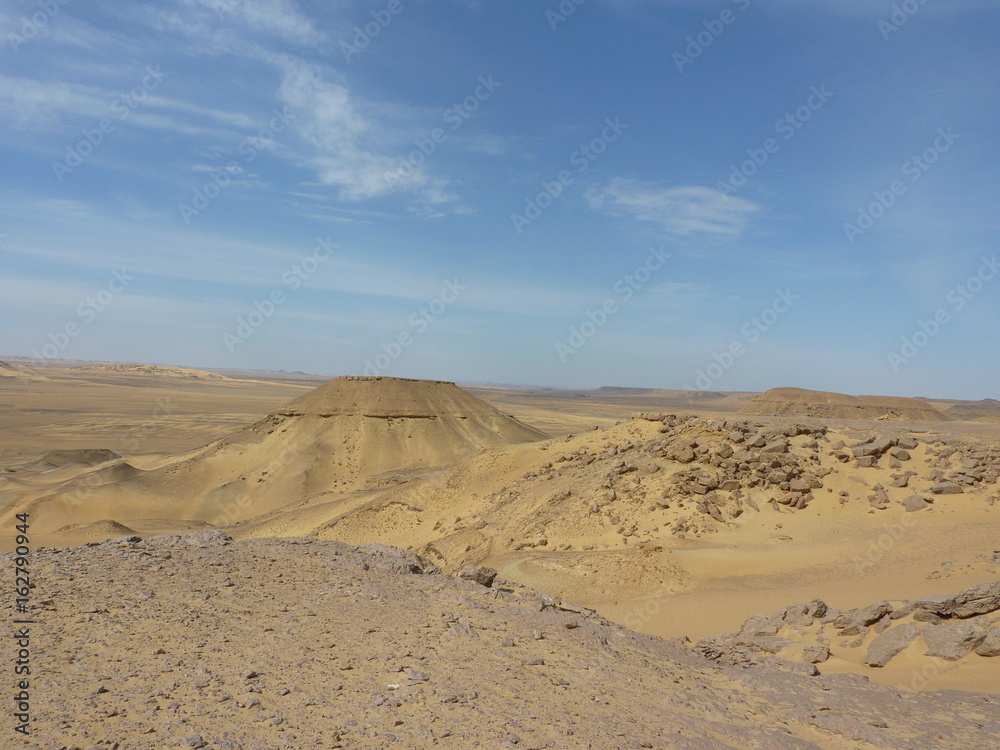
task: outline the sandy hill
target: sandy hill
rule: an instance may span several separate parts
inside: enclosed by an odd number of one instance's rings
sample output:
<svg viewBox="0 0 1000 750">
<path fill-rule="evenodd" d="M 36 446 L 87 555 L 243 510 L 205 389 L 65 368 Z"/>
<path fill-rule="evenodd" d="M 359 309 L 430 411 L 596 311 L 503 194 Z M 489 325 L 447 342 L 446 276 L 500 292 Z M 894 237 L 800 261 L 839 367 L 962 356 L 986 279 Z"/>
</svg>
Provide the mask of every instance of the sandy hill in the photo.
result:
<svg viewBox="0 0 1000 750">
<path fill-rule="evenodd" d="M 309 501 L 316 496 L 364 493 L 453 465 L 490 446 L 539 440 L 547 437 L 449 383 L 386 378 L 340 377 L 293 401 L 262 420 L 157 469 L 142 473 L 125 466 L 112 470 L 130 475 L 113 485 L 83 476 L 31 504 L 42 529 L 109 518 L 123 523 L 143 519 L 199 520 L 222 526 Z"/>
<path fill-rule="evenodd" d="M 851 420 L 881 419 L 907 421 L 944 421 L 949 418 L 922 399 L 878 396 L 856 396 L 795 388 L 784 387 L 772 389 L 756 396 L 750 404 L 739 411 L 743 414 L 786 416 L 803 416 Z"/>
<path fill-rule="evenodd" d="M 750 750 L 973 748 L 994 747 L 1000 723 L 1000 708 L 996 696 L 949 692 L 909 694 L 800 662 L 779 659 L 730 644 L 691 644 L 639 635 L 579 607 L 480 571 L 469 572 L 483 583 L 444 577 L 415 555 L 376 545 L 361 548 L 310 539 L 233 541 L 219 532 L 146 539 L 125 539 L 77 549 L 38 548 L 34 565 L 44 572 L 44 595 L 37 597 L 45 625 L 31 631 L 33 670 L 45 676 L 45 688 L 32 691 L 32 747 L 119 747 L 135 750 L 174 748 L 342 748 L 348 750 L 508 748 Z M 0 607 L 13 608 L 13 587 L 2 588 Z"/>
<path fill-rule="evenodd" d="M 49 380 L 46 377 L 29 368 L 19 365 L 15 365 L 4 361 L 0 361 L 0 378 L 17 378 L 23 381 L 28 381 Z"/>
<path fill-rule="evenodd" d="M 84 538 L 92 537 L 95 535 L 106 535 L 111 539 L 134 536 L 136 532 L 132 529 L 118 522 L 109 520 L 103 520 L 87 524 L 71 524 L 59 530 L 59 533 L 69 536 L 80 536 Z"/>
<path fill-rule="evenodd" d="M 630 568 L 633 585 L 658 585 L 669 579 L 683 588 L 683 576 L 669 566 L 658 567 L 663 558 L 637 549 L 666 537 L 701 537 L 765 520 L 772 514 L 810 510 L 810 515 L 831 513 L 848 503 L 866 516 L 873 506 L 902 508 L 904 500 L 918 492 L 932 500 L 938 493 L 993 491 L 1000 474 L 1000 450 L 969 446 L 938 449 L 904 436 L 868 437 L 850 447 L 832 440 L 826 427 L 801 425 L 770 427 L 744 420 L 715 420 L 667 415 L 644 415 L 619 425 L 548 441 L 499 446 L 479 453 L 455 467 L 365 495 L 317 497 L 311 502 L 289 505 L 236 526 L 232 533 L 242 536 L 310 535 L 356 543 L 379 541 L 417 549 L 447 569 L 513 554 L 573 552 L 576 571 L 582 576 L 588 551 L 618 549 L 624 553 L 605 568 Z M 870 479 L 851 480 L 849 476 L 862 469 Z M 609 574 L 608 591 L 613 591 L 613 574 Z"/>
<path fill-rule="evenodd" d="M 179 378 L 194 380 L 230 380 L 227 376 L 212 372 L 187 368 L 143 364 L 121 363 L 101 363 L 75 367 L 71 369 L 77 372 L 84 373 Z"/>
</svg>

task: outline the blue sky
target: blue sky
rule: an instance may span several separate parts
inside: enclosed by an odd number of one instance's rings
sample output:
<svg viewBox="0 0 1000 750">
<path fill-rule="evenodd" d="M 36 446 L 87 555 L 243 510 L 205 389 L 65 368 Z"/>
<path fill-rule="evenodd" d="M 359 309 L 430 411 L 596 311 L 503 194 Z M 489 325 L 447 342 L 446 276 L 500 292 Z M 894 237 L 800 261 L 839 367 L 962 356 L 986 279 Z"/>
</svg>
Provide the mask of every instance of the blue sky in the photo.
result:
<svg viewBox="0 0 1000 750">
<path fill-rule="evenodd" d="M 1000 236 L 997 167 L 1000 162 L 1000 2 L 908 0 L 905 12 L 882 0 L 678 0 L 493 3 L 464 1 L 163 0 L 159 2 L 0 1 L 0 355 L 160 362 L 197 367 L 284 369 L 579 387 L 609 385 L 746 391 L 788 385 L 846 392 L 971 398 L 998 397 L 1000 276 L 993 266 Z"/>
</svg>

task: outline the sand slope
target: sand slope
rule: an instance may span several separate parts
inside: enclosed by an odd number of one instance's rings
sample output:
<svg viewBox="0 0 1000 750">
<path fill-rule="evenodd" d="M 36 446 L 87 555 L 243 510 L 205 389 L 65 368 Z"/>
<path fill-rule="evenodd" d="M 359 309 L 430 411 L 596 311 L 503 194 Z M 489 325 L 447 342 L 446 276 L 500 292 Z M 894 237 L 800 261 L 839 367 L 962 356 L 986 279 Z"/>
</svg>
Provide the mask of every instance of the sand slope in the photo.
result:
<svg viewBox="0 0 1000 750">
<path fill-rule="evenodd" d="M 416 556 L 377 545 L 361 548 L 309 539 L 231 541 L 222 533 L 110 541 L 94 548 L 37 550 L 37 565 L 44 571 L 37 596 L 45 626 L 32 629 L 33 665 L 45 682 L 33 692 L 34 746 L 55 747 L 119 746 L 133 750 L 173 748 L 340 748 L 347 750 L 510 748 L 687 748 L 697 750 L 990 747 L 1000 728 L 1000 708 L 995 697 L 960 693 L 905 694 L 846 675 L 815 675 L 815 668 L 733 647 L 711 648 L 637 635 L 575 605 L 497 578 L 489 586 L 444 577 Z M 1 606 L 12 606 L 9 586 L 0 593 Z"/>
</svg>

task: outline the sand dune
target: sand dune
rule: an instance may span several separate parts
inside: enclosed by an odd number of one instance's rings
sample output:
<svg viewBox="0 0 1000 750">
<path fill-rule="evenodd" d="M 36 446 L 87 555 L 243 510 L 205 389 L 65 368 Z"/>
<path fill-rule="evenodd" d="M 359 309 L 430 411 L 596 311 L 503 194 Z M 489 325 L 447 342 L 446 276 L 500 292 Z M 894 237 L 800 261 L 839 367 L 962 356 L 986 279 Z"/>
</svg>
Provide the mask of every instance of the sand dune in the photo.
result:
<svg viewBox="0 0 1000 750">
<path fill-rule="evenodd" d="M 949 418 L 922 399 L 880 396 L 852 396 L 836 393 L 784 387 L 771 389 L 756 396 L 750 404 L 739 411 L 744 414 L 787 416 L 804 416 L 851 420 L 868 420 L 873 419 L 907 421 L 944 421 Z"/>
</svg>

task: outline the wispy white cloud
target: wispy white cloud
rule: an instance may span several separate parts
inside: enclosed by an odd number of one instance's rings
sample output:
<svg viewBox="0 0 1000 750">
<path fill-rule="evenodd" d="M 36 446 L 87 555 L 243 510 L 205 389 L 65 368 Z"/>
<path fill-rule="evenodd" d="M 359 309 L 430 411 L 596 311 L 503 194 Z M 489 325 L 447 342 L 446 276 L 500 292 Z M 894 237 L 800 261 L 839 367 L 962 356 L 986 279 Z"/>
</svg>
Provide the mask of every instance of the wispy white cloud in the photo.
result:
<svg viewBox="0 0 1000 750">
<path fill-rule="evenodd" d="M 295 43 L 310 45 L 323 41 L 324 36 L 300 10 L 294 0 L 174 0 L 191 11 L 209 12 L 222 21 L 242 23 L 252 31 L 277 37 Z"/>
<path fill-rule="evenodd" d="M 295 116 L 294 129 L 310 148 L 310 153 L 289 156 L 315 172 L 319 183 L 337 188 L 341 198 L 354 201 L 385 196 L 395 192 L 412 192 L 428 210 L 457 200 L 457 196 L 449 191 L 445 180 L 429 176 L 422 168 L 413 168 L 400 173 L 398 158 L 383 153 L 381 147 L 382 135 L 380 126 L 369 119 L 365 112 L 365 104 L 357 99 L 333 71 L 287 56 L 270 56 L 283 72 L 278 97 Z"/>
<path fill-rule="evenodd" d="M 182 100 L 147 94 L 141 101 L 129 99 L 129 90 L 116 90 L 96 85 L 75 84 L 59 81 L 12 77 L 0 73 L 0 120 L 17 130 L 40 132 L 75 131 L 80 126 L 93 124 L 106 117 L 115 121 L 127 119 L 130 126 L 200 137 L 235 137 L 241 128 L 248 128 L 254 121 L 243 114 L 198 106 Z"/>
<path fill-rule="evenodd" d="M 762 209 L 759 205 L 746 199 L 724 196 L 717 191 L 703 186 L 687 186 L 667 187 L 657 183 L 630 179 L 616 178 L 602 188 L 593 188 L 586 194 L 590 207 L 612 216 L 627 217 L 659 225 L 669 233 L 682 236 L 699 235 L 712 235 L 720 237 L 736 237 L 743 233 L 748 219 Z"/>
</svg>

